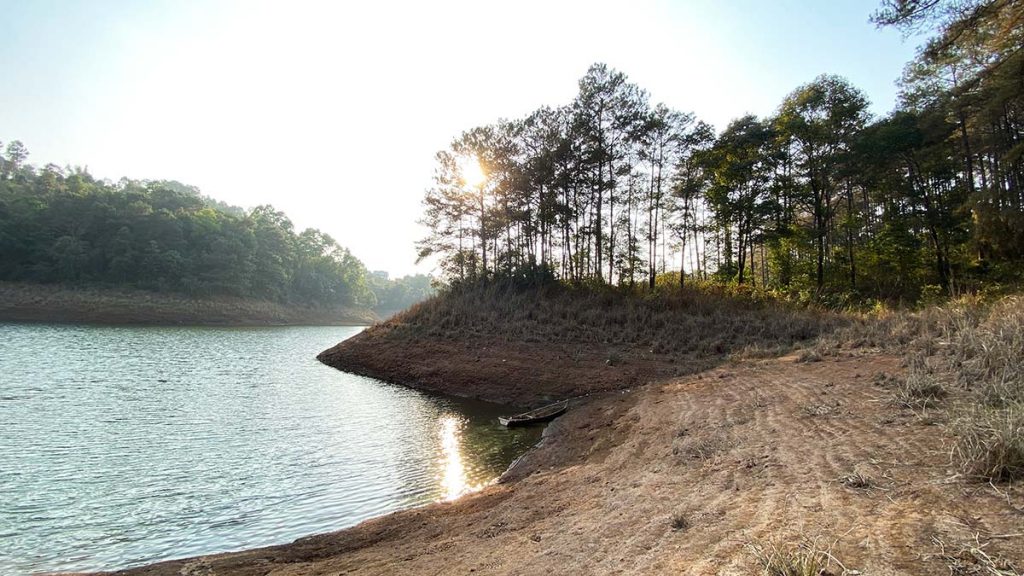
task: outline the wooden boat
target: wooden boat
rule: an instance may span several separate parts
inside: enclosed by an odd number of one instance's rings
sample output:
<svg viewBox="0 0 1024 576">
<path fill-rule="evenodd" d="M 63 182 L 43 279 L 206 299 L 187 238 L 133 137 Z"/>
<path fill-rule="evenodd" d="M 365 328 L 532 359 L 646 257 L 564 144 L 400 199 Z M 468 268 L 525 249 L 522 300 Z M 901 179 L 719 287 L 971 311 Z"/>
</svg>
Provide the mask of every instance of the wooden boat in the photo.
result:
<svg viewBox="0 0 1024 576">
<path fill-rule="evenodd" d="M 568 399 L 560 402 L 542 407 L 523 413 L 511 416 L 503 417 L 499 417 L 499 423 L 507 427 L 522 426 L 537 423 L 548 422 L 566 412 L 568 407 Z"/>
</svg>

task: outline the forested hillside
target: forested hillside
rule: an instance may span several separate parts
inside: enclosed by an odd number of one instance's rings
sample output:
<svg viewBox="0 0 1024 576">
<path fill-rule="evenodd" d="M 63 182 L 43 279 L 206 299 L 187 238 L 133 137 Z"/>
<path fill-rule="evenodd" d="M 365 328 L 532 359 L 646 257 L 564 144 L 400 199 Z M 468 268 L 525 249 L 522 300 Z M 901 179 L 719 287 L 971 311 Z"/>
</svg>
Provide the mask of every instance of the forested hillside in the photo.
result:
<svg viewBox="0 0 1024 576">
<path fill-rule="evenodd" d="M 362 263 L 329 236 L 315 229 L 296 231 L 290 219 L 270 206 L 260 206 L 248 212 L 201 196 L 197 189 L 176 182 L 121 180 L 115 183 L 97 180 L 83 169 L 64 169 L 51 164 L 39 169 L 25 162 L 29 151 L 18 141 L 12 141 L 0 157 L 0 280 L 127 287 L 197 296 L 239 296 L 293 304 L 372 307 L 377 303 Z"/>
<path fill-rule="evenodd" d="M 400 311 L 428 298 L 436 293 L 433 280 L 429 275 L 421 274 L 409 275 L 392 279 L 382 278 L 372 273 L 369 278 L 369 285 L 376 298 L 376 305 L 374 309 L 383 313 L 390 313 Z"/>
<path fill-rule="evenodd" d="M 743 116 L 719 131 L 689 114 L 650 101 L 649 95 L 620 72 L 598 63 L 586 71 L 574 100 L 558 107 L 544 107 L 525 117 L 470 129 L 439 154 L 435 185 L 426 194 L 424 222 L 432 232 L 419 245 L 421 257 L 440 256 L 447 276 L 457 280 L 542 274 L 576 283 L 653 284 L 658 273 L 680 269 L 679 280 L 700 279 L 751 285 L 793 295 L 843 302 L 853 299 L 917 300 L 922 294 L 957 293 L 991 283 L 1018 282 L 1024 250 L 1024 139 L 1023 27 L 1021 2 L 1007 0 L 910 2 L 891 0 L 874 17 L 877 24 L 919 30 L 933 25 L 937 34 L 906 67 L 898 108 L 884 117 L 871 117 L 866 96 L 842 77 L 823 75 L 793 90 L 770 117 Z"/>
</svg>

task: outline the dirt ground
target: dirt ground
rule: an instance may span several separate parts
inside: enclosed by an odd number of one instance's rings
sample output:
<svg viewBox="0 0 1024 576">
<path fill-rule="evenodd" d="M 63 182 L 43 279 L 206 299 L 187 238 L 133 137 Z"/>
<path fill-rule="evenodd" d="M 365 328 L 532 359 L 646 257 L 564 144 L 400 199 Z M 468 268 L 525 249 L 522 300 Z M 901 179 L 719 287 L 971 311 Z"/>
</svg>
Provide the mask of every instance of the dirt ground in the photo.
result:
<svg viewBox="0 0 1024 576">
<path fill-rule="evenodd" d="M 483 337 L 445 340 L 423 339 L 412 342 L 391 336 L 384 325 L 363 332 L 321 353 L 317 358 L 326 364 L 342 370 L 436 393 L 475 398 L 508 405 L 531 408 L 567 398 L 579 398 L 592 394 L 634 387 L 678 373 L 690 373 L 698 368 L 692 363 L 681 363 L 668 358 L 607 345 L 575 345 L 555 342 L 535 343 Z M 705 358 L 704 364 L 710 365 L 713 361 Z"/>
<path fill-rule="evenodd" d="M 461 499 L 388 515 L 339 532 L 306 538 L 287 545 L 159 564 L 122 572 L 127 575 L 208 576 L 216 575 L 465 574 L 526 575 L 581 574 L 753 574 L 760 570 L 751 546 L 773 542 L 784 546 L 808 540 L 829 551 L 834 561 L 830 574 L 994 574 L 981 568 L 983 557 L 1024 569 L 1024 488 L 971 483 L 958 478 L 949 462 L 949 438 L 936 421 L 943 413 L 922 414 L 893 406 L 873 376 L 880 372 L 900 372 L 898 358 L 864 355 L 799 364 L 794 357 L 729 364 L 695 375 L 675 377 L 633 389 L 597 394 L 581 401 L 549 427 L 541 447 L 528 454 L 502 482 Z"/>
</svg>

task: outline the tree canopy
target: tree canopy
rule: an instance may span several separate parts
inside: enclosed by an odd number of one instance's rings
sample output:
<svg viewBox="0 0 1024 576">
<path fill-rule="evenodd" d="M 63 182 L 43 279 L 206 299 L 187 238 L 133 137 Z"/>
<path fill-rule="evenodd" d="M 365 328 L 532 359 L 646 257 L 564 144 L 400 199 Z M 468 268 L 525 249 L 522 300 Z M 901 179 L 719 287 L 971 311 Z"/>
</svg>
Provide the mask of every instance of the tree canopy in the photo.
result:
<svg viewBox="0 0 1024 576">
<path fill-rule="evenodd" d="M 819 296 L 835 293 L 887 299 L 915 299 L 930 289 L 956 292 L 990 281 L 1016 280 L 1024 247 L 1022 91 L 1024 3 L 1011 0 L 886 0 L 874 18 L 879 24 L 918 30 L 932 25 L 936 33 L 905 70 L 899 107 L 886 117 L 872 118 L 865 95 L 841 76 L 823 75 L 789 93 L 771 117 L 740 117 L 719 133 L 690 114 L 652 103 L 648 94 L 623 73 L 598 62 L 580 79 L 577 97 L 562 106 L 541 108 L 525 117 L 466 130 L 438 155 L 434 185 L 426 192 L 424 223 L 431 232 L 417 245 L 421 257 L 439 256 L 445 275 L 457 281 L 507 277 L 549 277 L 571 282 L 653 286 L 659 273 L 678 269 L 678 277 L 756 285 L 768 289 Z M 486 178 L 466 178 L 467 168 L 478 163 Z"/>
<path fill-rule="evenodd" d="M 81 168 L 65 169 L 51 164 L 39 169 L 27 163 L 28 150 L 20 141 L 12 141 L 0 155 L 0 280 L 122 286 L 197 296 L 227 295 L 323 306 L 376 305 L 363 264 L 327 234 L 313 228 L 298 232 L 285 214 L 266 204 L 247 211 L 202 196 L 196 188 L 172 181 L 138 181 L 123 179 L 115 183 L 97 180 Z"/>
</svg>

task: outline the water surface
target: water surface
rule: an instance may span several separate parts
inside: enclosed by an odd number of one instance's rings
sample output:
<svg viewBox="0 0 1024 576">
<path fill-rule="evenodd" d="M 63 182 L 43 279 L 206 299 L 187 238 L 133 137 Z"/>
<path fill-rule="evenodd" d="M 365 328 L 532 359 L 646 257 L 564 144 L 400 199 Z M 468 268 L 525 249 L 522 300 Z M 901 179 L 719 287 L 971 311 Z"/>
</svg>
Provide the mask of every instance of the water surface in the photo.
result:
<svg viewBox="0 0 1024 576">
<path fill-rule="evenodd" d="M 540 437 L 537 429 L 505 429 L 495 423 L 500 407 L 436 397 L 331 369 L 314 360 L 318 352 L 360 331 L 355 327 L 225 328 L 110 327 L 0 324 L 0 575 L 63 570 L 109 570 L 173 558 L 288 542 L 298 537 L 342 528 L 390 511 L 453 497 L 493 479 Z"/>
</svg>

